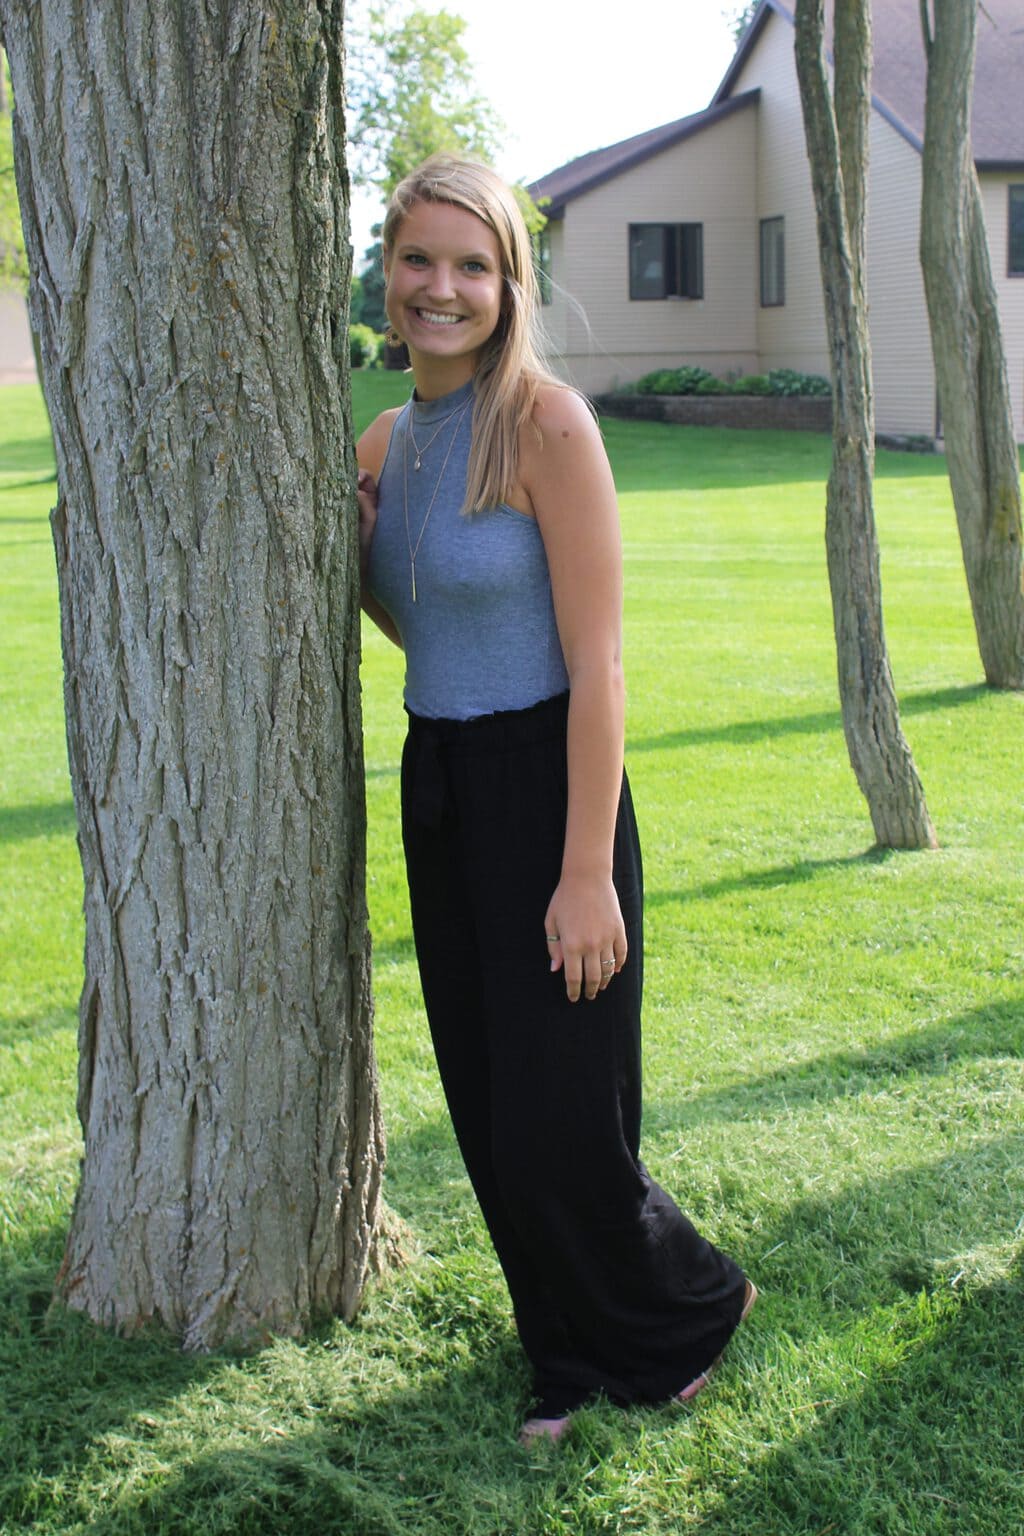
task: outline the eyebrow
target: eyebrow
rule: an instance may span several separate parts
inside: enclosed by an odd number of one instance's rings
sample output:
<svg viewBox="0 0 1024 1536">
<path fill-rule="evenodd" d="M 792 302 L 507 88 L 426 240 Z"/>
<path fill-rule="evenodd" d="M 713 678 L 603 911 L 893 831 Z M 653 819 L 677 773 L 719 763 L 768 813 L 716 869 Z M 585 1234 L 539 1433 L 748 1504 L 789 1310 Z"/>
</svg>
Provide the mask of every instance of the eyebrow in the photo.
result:
<svg viewBox="0 0 1024 1536">
<path fill-rule="evenodd" d="M 417 242 L 399 242 L 397 249 L 399 253 L 404 254 L 416 253 L 429 254 L 428 248 Z M 471 251 L 458 256 L 457 260 L 464 261 L 471 260 L 483 263 L 494 264 L 494 258 L 487 253 Z"/>
</svg>

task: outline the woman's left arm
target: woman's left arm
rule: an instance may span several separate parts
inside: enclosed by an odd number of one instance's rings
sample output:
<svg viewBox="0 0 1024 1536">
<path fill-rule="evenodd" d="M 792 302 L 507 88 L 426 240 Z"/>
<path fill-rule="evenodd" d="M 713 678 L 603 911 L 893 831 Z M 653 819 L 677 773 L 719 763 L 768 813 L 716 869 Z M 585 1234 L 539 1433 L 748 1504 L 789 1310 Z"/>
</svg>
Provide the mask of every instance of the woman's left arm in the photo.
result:
<svg viewBox="0 0 1024 1536">
<path fill-rule="evenodd" d="M 551 386 L 541 389 L 534 415 L 535 432 L 528 424 L 522 438 L 520 479 L 536 516 L 546 549 L 558 629 L 570 682 L 568 729 L 568 808 L 561 876 L 546 915 L 546 936 L 559 935 L 548 947 L 553 971 L 563 966 L 569 1000 L 595 997 L 627 960 L 626 933 L 612 878 L 612 849 L 623 773 L 624 685 L 622 666 L 622 556 L 618 511 L 613 478 L 598 428 L 583 399 L 570 391 Z M 614 960 L 614 969 L 602 970 L 602 960 Z"/>
</svg>

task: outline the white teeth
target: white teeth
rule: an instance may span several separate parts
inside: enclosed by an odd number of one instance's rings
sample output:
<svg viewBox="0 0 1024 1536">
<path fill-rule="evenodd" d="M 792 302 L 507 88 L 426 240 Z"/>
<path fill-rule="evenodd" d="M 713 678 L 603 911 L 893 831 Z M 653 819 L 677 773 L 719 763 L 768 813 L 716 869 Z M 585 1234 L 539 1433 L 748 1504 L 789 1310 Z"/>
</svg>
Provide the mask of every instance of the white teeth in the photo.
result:
<svg viewBox="0 0 1024 1536">
<path fill-rule="evenodd" d="M 432 312 L 420 309 L 416 312 L 420 321 L 439 326 L 456 324 L 462 317 L 456 314 Z"/>
</svg>

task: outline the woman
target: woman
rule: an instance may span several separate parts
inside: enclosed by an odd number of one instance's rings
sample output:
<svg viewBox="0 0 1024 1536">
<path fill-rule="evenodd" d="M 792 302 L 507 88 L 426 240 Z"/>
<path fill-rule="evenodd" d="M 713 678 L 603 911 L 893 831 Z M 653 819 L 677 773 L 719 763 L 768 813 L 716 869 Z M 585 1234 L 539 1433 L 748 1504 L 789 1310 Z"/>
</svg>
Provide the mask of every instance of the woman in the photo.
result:
<svg viewBox="0 0 1024 1536">
<path fill-rule="evenodd" d="M 537 293 L 527 232 L 511 191 L 486 167 L 436 155 L 399 184 L 382 230 L 387 312 L 394 332 L 408 347 L 416 389 L 408 406 L 380 415 L 358 443 L 364 608 L 406 655 L 405 701 L 411 723 L 401 766 L 403 832 L 416 948 L 430 1028 L 456 1135 L 511 1292 L 517 1327 L 534 1372 L 535 1407 L 521 1438 L 561 1437 L 573 1410 L 598 1391 L 621 1403 L 693 1397 L 757 1293 L 736 1265 L 703 1239 L 639 1163 L 642 880 L 638 842 L 623 764 L 624 687 L 621 660 L 621 547 L 614 485 L 597 426 L 584 400 L 545 371 L 536 345 Z"/>
</svg>

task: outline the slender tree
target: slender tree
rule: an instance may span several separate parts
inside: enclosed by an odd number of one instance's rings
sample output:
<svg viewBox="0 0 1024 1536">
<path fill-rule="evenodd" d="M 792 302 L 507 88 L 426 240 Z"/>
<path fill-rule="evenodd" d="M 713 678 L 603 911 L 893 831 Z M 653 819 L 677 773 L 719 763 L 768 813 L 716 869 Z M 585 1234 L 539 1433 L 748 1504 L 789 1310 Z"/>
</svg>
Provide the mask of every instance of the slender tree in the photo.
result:
<svg viewBox="0 0 1024 1536">
<path fill-rule="evenodd" d="M 920 249 L 947 460 L 977 638 L 986 680 L 994 688 L 1024 688 L 1024 584 L 1020 474 L 996 291 L 992 277 L 979 184 L 972 153 L 970 132 L 978 13 L 977 0 L 943 0 L 936 4 L 920 0 L 927 68 Z"/>
<path fill-rule="evenodd" d="M 85 1138 L 83 1167 L 58 1287 L 70 1305 L 124 1330 L 158 1319 L 196 1348 L 271 1331 L 297 1332 L 318 1312 L 354 1313 L 380 1244 L 379 1187 L 383 1148 L 371 1035 L 358 670 L 358 579 L 347 370 L 348 226 L 342 139 L 341 0 L 228 0 L 168 6 L 161 0 L 0 0 L 14 83 L 16 164 L 32 275 L 30 292 L 59 464 L 59 500 L 52 517 L 60 593 L 67 735 L 85 886 L 85 976 L 80 1008 L 79 1111 Z"/>
<path fill-rule="evenodd" d="M 815 202 L 833 386 L 833 456 L 826 501 L 826 541 L 837 650 L 839 688 L 845 735 L 853 770 L 867 801 L 878 845 L 897 848 L 934 847 L 937 842 L 909 746 L 903 736 L 884 634 L 878 545 L 873 511 L 874 421 L 865 279 L 865 226 L 871 49 L 869 0 L 839 0 L 835 7 L 833 101 L 824 54 L 824 0 L 796 0 L 796 58 L 805 131 Z"/>
</svg>

